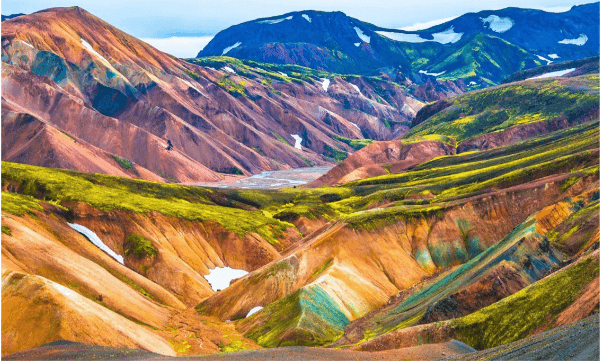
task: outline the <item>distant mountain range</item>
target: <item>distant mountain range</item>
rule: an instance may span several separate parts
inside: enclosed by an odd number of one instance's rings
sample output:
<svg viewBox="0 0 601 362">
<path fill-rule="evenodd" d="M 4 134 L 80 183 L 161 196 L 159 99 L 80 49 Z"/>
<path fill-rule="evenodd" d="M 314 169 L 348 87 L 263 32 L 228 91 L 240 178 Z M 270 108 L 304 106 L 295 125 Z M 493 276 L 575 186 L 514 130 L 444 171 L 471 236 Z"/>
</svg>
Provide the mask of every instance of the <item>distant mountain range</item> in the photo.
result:
<svg viewBox="0 0 601 362">
<path fill-rule="evenodd" d="M 427 74 L 436 76 L 440 80 L 465 80 L 467 84 L 490 85 L 499 83 L 515 72 L 557 61 L 572 60 L 599 55 L 599 2 L 573 7 L 565 13 L 552 13 L 539 10 L 514 8 L 465 14 L 448 22 L 420 31 L 407 31 L 383 28 L 348 16 L 341 12 L 304 11 L 288 13 L 275 17 L 258 19 L 233 26 L 218 33 L 210 43 L 199 53 L 198 57 L 227 55 L 243 59 L 284 64 L 296 64 L 330 72 L 361 74 L 377 74 L 383 72 L 392 76 L 399 72 L 414 78 Z"/>
<path fill-rule="evenodd" d="M 2 160 L 156 180 L 166 179 L 182 182 L 201 182 L 222 180 L 225 174 L 246 175 L 272 170 L 332 164 L 341 160 L 365 143 L 363 139 L 383 140 L 396 138 L 408 130 L 414 115 L 425 103 L 463 92 L 466 86 L 429 80 L 418 85 L 405 78 L 397 83 L 383 77 L 340 76 L 303 67 L 244 62 L 231 58 L 187 62 L 162 52 L 114 27 L 79 7 L 50 9 L 8 20 L 2 24 Z"/>
<path fill-rule="evenodd" d="M 16 17 L 21 16 L 26 14 L 20 13 L 16 14 L 4 15 L 1 15 L 1 21 L 9 20 Z"/>
</svg>

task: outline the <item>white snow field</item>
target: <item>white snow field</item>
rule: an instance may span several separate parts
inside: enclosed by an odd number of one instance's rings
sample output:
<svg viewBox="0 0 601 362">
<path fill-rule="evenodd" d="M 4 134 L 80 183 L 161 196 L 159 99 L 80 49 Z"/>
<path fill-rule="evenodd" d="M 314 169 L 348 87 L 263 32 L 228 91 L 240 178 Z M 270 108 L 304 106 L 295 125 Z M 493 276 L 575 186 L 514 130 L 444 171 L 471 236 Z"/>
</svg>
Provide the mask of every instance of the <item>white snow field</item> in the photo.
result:
<svg viewBox="0 0 601 362">
<path fill-rule="evenodd" d="M 290 20 L 294 17 L 292 15 L 284 18 L 269 20 L 258 21 L 258 23 L 265 24 L 276 24 L 282 22 L 286 20 Z"/>
<path fill-rule="evenodd" d="M 434 39 L 434 41 L 438 42 L 442 44 L 455 43 L 460 40 L 463 34 L 464 33 L 456 33 L 453 26 L 450 27 L 450 28 L 442 32 L 438 33 L 433 33 L 432 35 Z"/>
<path fill-rule="evenodd" d="M 370 37 L 364 34 L 364 33 L 360 28 L 356 27 L 354 27 L 355 30 L 359 38 L 363 41 L 367 43 L 370 43 Z"/>
<path fill-rule="evenodd" d="M 240 269 L 235 269 L 228 267 L 217 267 L 214 269 L 210 269 L 209 274 L 204 277 L 209 283 L 214 291 L 218 291 L 227 288 L 232 280 L 245 276 L 248 272 L 244 270 Z"/>
<path fill-rule="evenodd" d="M 25 41 L 21 40 L 21 44 L 22 43 L 27 46 L 31 48 L 35 49 L 31 44 Z"/>
<path fill-rule="evenodd" d="M 580 35 L 578 38 L 574 39 L 567 39 L 567 38 L 558 42 L 558 43 L 563 44 L 568 44 L 581 46 L 585 44 L 588 40 L 588 37 L 584 34 L 580 34 Z"/>
<path fill-rule="evenodd" d="M 502 33 L 507 31 L 513 27 L 514 23 L 512 19 L 508 17 L 502 18 L 496 15 L 492 15 L 481 19 L 485 27 L 488 22 L 489 24 L 489 28 L 493 31 L 498 33 Z"/>
<path fill-rule="evenodd" d="M 240 42 L 235 43 L 234 45 L 227 47 L 223 50 L 222 55 L 224 55 L 226 54 L 231 50 L 241 45 L 242 43 Z"/>
<path fill-rule="evenodd" d="M 375 32 L 390 39 L 403 42 L 416 43 L 420 43 L 428 41 L 430 41 L 422 38 L 421 38 L 419 34 L 413 34 L 399 33 L 383 31 L 377 31 Z"/>
<path fill-rule="evenodd" d="M 442 44 L 455 43 L 461 39 L 463 33 L 458 33 L 454 31 L 454 27 L 452 25 L 451 27 L 442 32 L 432 34 L 433 40 L 424 39 L 418 34 L 398 33 L 394 32 L 380 31 L 375 32 L 379 34 L 393 40 L 397 41 L 413 43 L 419 43 L 431 41 L 437 42 Z"/>
<path fill-rule="evenodd" d="M 419 70 L 419 73 L 428 75 L 436 77 L 441 75 L 445 73 L 447 72 L 445 71 L 443 71 L 439 73 L 430 73 L 424 70 Z"/>
<path fill-rule="evenodd" d="M 312 20 L 309 15 L 305 14 L 302 14 L 302 17 L 310 23 L 312 22 Z"/>
<path fill-rule="evenodd" d="M 296 134 L 291 134 L 291 136 L 295 139 L 295 143 L 294 147 L 300 150 L 302 150 L 302 148 L 301 143 L 303 139 L 298 135 Z"/>
<path fill-rule="evenodd" d="M 546 73 L 535 77 L 527 78 L 530 79 L 537 79 L 555 77 L 559 77 L 569 73 L 575 70 L 577 68 L 569 68 L 571 69 L 567 69 L 553 72 Z"/>
<path fill-rule="evenodd" d="M 536 55 L 539 59 L 547 62 L 547 66 L 548 65 L 552 63 L 552 61 L 539 55 Z"/>
<path fill-rule="evenodd" d="M 253 314 L 263 309 L 263 307 L 261 306 L 257 306 L 253 308 L 248 312 L 248 314 L 246 315 L 246 319 L 247 318 Z"/>
<path fill-rule="evenodd" d="M 117 261 L 122 264 L 124 264 L 124 260 L 122 256 L 117 254 L 104 244 L 100 238 L 92 231 L 84 226 L 78 224 L 72 223 L 67 223 L 71 228 L 83 235 L 93 244 L 100 249 Z"/>
<path fill-rule="evenodd" d="M 96 56 L 98 58 L 108 67 L 112 70 L 114 69 L 110 62 L 106 59 L 100 54 L 93 49 L 93 48 L 88 42 L 81 38 L 82 39 L 80 39 L 83 45 L 91 54 Z M 119 73 L 115 70 L 115 72 Z"/>
<path fill-rule="evenodd" d="M 330 80 L 325 78 L 322 78 L 323 81 L 322 86 L 323 90 L 327 92 L 330 82 Z"/>
<path fill-rule="evenodd" d="M 224 66 L 222 69 L 229 73 L 233 74 L 237 74 L 236 73 L 232 68 L 228 66 Z"/>
</svg>

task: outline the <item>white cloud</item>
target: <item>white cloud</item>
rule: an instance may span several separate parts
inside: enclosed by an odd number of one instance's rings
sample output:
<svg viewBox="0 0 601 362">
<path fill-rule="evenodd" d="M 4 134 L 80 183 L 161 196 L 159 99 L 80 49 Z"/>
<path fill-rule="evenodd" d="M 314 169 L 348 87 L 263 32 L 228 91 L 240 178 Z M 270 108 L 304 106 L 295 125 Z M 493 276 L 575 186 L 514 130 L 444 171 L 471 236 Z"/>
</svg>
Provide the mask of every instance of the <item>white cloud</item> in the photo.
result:
<svg viewBox="0 0 601 362">
<path fill-rule="evenodd" d="M 201 36 L 197 37 L 181 37 L 159 38 L 144 38 L 140 39 L 162 51 L 180 58 L 195 58 L 199 51 L 203 49 L 211 40 L 214 36 Z"/>
<path fill-rule="evenodd" d="M 451 17 L 440 19 L 419 23 L 420 22 L 413 24 L 413 25 L 400 28 L 400 30 L 410 31 L 414 31 L 426 29 L 446 22 L 454 19 L 458 17 L 459 16 L 455 16 Z"/>
</svg>

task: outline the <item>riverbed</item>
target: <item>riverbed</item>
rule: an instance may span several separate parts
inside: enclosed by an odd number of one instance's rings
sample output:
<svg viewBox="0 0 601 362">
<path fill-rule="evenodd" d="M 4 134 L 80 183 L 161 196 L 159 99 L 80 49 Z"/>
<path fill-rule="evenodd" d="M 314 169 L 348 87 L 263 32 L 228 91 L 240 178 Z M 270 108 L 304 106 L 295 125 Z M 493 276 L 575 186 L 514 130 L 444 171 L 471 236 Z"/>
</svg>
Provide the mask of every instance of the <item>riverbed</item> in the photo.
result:
<svg viewBox="0 0 601 362">
<path fill-rule="evenodd" d="M 315 167 L 299 168 L 286 170 L 266 171 L 252 176 L 241 178 L 235 181 L 194 184 L 195 186 L 199 186 L 223 188 L 262 189 L 277 189 L 289 187 L 300 186 L 313 181 L 321 176 L 330 170 L 333 166 L 317 166 Z"/>
</svg>

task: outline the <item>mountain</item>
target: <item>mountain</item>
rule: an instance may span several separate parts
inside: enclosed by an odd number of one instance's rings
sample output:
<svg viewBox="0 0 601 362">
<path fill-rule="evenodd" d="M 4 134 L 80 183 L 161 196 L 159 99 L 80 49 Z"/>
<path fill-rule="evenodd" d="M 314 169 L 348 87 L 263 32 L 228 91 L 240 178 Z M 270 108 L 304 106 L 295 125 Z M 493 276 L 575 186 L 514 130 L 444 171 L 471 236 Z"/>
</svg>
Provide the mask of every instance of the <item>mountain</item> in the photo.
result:
<svg viewBox="0 0 601 362">
<path fill-rule="evenodd" d="M 11 128 L 3 127 L 3 160 L 26 162 L 49 167 L 61 167 L 90 172 L 106 172 L 117 175 L 184 182 L 201 182 L 222 180 L 230 175 L 250 175 L 261 171 L 331 164 L 354 152 L 348 140 L 369 138 L 379 140 L 392 139 L 407 131 L 412 118 L 425 102 L 464 92 L 465 86 L 435 82 L 416 84 L 405 78 L 401 84 L 384 77 L 343 76 L 299 67 L 295 68 L 259 63 L 249 65 L 233 58 L 226 58 L 192 64 L 168 55 L 125 33 L 78 7 L 50 9 L 4 21 L 2 28 L 2 57 L 3 119 L 36 120 L 41 128 L 34 132 L 29 122 L 13 122 Z M 77 147 L 66 148 L 60 141 L 26 142 L 21 136 L 24 132 L 44 133 L 40 138 L 47 138 L 50 133 L 60 138 L 62 133 L 75 142 Z M 88 160 L 79 162 L 69 158 Z"/>
<path fill-rule="evenodd" d="M 507 75 L 507 82 L 478 90 L 464 80 L 442 80 L 426 74 L 385 73 L 356 75 L 329 72 L 293 64 L 275 64 L 220 55 L 184 60 L 173 58 L 122 32 L 79 8 L 56 8 L 4 21 L 2 31 L 1 289 L 2 359 L 80 358 L 182 358 L 221 353 L 212 359 L 277 359 L 287 352 L 297 359 L 425 359 L 519 355 L 525 345 L 559 342 L 559 348 L 543 348 L 547 359 L 565 359 L 567 355 L 598 359 L 598 334 L 580 338 L 599 324 L 599 72 L 597 57 L 551 64 Z M 311 185 L 273 189 L 203 187 L 184 183 L 224 179 L 227 175 L 317 164 L 333 164 L 338 164 Z M 504 56 L 497 46 L 519 47 L 506 40 L 479 32 L 467 41 L 458 59 L 485 61 L 465 49 L 481 44 L 488 54 Z M 290 19 L 263 24 L 275 26 Z"/>
<path fill-rule="evenodd" d="M 522 80 L 463 94 L 426 106 L 410 131 L 397 140 L 371 142 L 319 179 L 318 186 L 274 190 L 222 189 L 160 183 L 7 162 L 2 162 L 2 354 L 17 352 L 64 338 L 83 344 L 140 349 L 177 356 L 291 346 L 317 346 L 372 353 L 388 352 L 391 359 L 405 355 L 401 348 L 441 348 L 455 339 L 480 350 L 504 346 L 597 314 L 599 304 L 599 74 L 595 73 Z M 38 118 L 11 115 L 6 124 L 25 123 L 34 131 L 43 125 Z M 214 275 L 234 270 L 232 277 L 221 274 L 223 285 L 215 284 Z M 47 303 L 64 313 L 47 313 Z M 238 70 L 253 72 L 231 60 Z M 318 353 L 300 348 L 297 353 Z M 214 66 L 225 60 L 212 58 Z"/>
<path fill-rule="evenodd" d="M 2 22 L 6 20 L 8 20 L 19 16 L 26 15 L 22 13 L 17 13 L 19 14 L 2 15 L 1 16 L 1 20 Z"/>
<path fill-rule="evenodd" d="M 296 64 L 327 71 L 345 73 L 371 74 L 376 70 L 394 74 L 399 71 L 415 80 L 423 74 L 433 74 L 440 80 L 453 80 L 462 79 L 475 86 L 498 84 L 514 72 L 542 65 L 558 59 L 571 60 L 599 55 L 599 2 L 573 7 L 566 13 L 551 13 L 540 10 L 514 8 L 465 14 L 448 22 L 420 31 L 406 31 L 382 28 L 345 15 L 341 12 L 331 12 L 305 11 L 288 13 L 275 17 L 258 19 L 233 26 L 218 33 L 204 49 L 199 52 L 198 57 L 225 55 L 251 60 L 285 64 Z"/>
<path fill-rule="evenodd" d="M 423 107 L 413 120 L 411 129 L 398 140 L 383 142 L 375 142 L 355 153 L 310 184 L 310 186 L 336 185 L 367 178 L 401 172 L 435 157 L 505 146 L 543 134 L 555 131 L 598 118 L 599 110 L 599 101 L 596 93 L 582 90 L 594 89 L 598 74 L 599 58 L 590 58 L 582 60 L 554 64 L 516 73 L 508 78 L 508 84 L 467 93 L 461 96 L 436 102 Z"/>
</svg>

